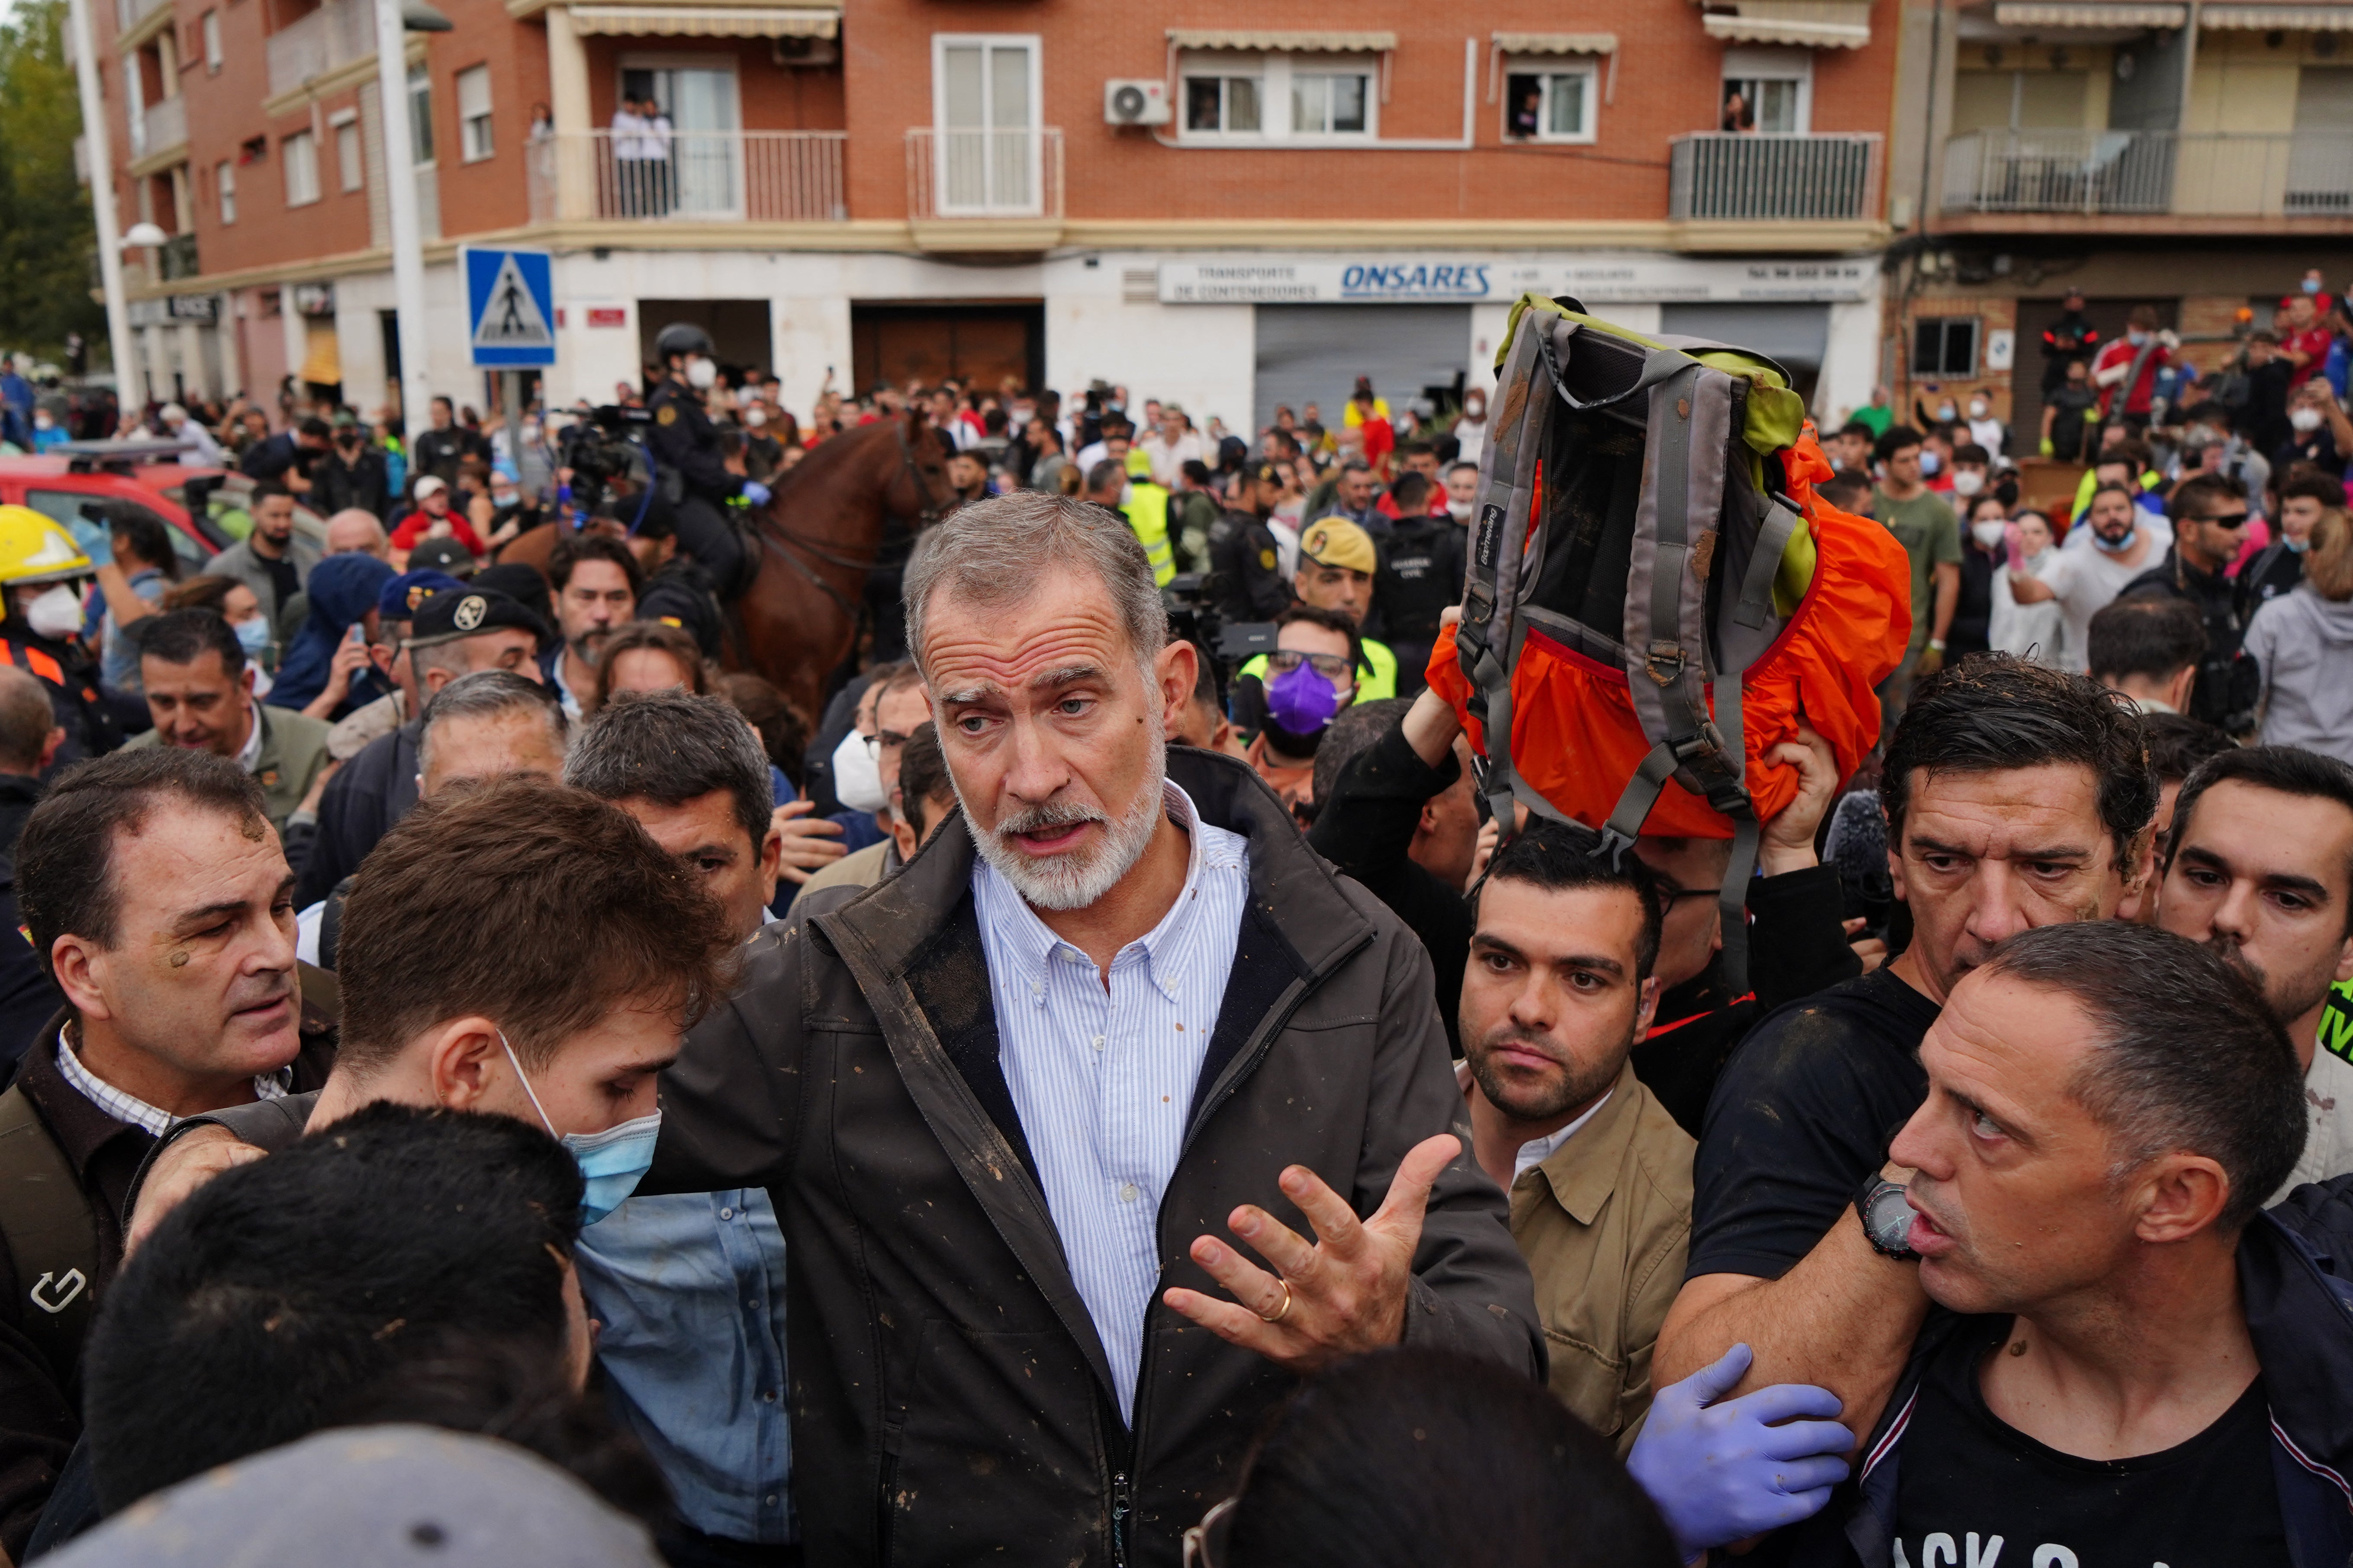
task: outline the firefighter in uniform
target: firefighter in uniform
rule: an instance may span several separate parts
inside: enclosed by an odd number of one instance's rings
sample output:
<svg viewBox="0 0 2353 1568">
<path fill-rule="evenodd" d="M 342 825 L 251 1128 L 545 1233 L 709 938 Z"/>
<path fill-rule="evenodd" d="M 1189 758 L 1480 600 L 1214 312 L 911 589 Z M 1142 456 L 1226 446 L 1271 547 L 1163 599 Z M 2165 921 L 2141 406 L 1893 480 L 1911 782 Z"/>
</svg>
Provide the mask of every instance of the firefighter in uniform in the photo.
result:
<svg viewBox="0 0 2353 1568">
<path fill-rule="evenodd" d="M 725 597 L 740 593 L 745 560 L 740 539 L 720 509 L 739 496 L 752 507 L 765 506 L 771 494 L 766 485 L 727 472 L 721 457 L 715 430 L 702 403 L 703 394 L 717 378 L 712 341 L 699 326 L 675 322 L 662 330 L 656 342 L 656 354 L 662 370 L 648 401 L 652 422 L 647 442 L 658 466 L 657 482 L 671 506 L 679 544 L 703 568 Z"/>
<path fill-rule="evenodd" d="M 100 691 L 97 663 L 79 640 L 83 602 L 96 569 L 69 534 L 48 517 L 22 505 L 0 505 L 0 591 L 5 594 L 5 616 L 0 619 L 0 657 L 37 676 L 47 689 L 64 740 L 55 757 L 58 765 L 111 752 L 121 745 L 125 735 Z"/>
</svg>

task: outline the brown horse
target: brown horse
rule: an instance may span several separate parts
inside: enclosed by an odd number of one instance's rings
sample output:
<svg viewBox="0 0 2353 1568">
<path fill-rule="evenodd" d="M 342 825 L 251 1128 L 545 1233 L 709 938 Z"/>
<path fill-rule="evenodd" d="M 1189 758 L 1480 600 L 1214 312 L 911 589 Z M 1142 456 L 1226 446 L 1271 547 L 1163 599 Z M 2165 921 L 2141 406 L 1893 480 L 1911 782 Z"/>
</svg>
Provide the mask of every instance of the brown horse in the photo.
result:
<svg viewBox="0 0 2353 1568">
<path fill-rule="evenodd" d="M 743 634 L 727 637 L 727 664 L 759 673 L 778 686 L 814 723 L 821 714 L 827 680 L 853 650 L 869 574 L 884 558 L 886 526 L 896 521 L 908 537 L 956 503 L 944 469 L 950 444 L 917 410 L 826 438 L 774 484 L 773 498 L 759 520 L 762 562 L 751 588 L 735 605 Z M 543 525 L 516 538 L 500 552 L 500 561 L 526 563 L 545 571 L 561 530 Z M 618 524 L 593 525 L 618 535 Z"/>
</svg>

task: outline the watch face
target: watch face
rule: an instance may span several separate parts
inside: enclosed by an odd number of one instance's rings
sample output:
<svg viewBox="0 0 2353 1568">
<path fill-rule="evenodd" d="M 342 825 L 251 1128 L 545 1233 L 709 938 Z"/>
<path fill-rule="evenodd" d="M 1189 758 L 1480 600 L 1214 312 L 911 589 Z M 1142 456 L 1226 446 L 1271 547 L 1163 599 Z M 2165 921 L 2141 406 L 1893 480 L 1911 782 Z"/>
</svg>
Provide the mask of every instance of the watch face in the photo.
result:
<svg viewBox="0 0 2353 1568">
<path fill-rule="evenodd" d="M 1893 1184 L 1884 1184 L 1873 1195 L 1864 1216 L 1866 1226 L 1882 1247 L 1891 1250 L 1905 1249 L 1911 1223 L 1915 1213 L 1905 1197 L 1905 1189 Z"/>
</svg>

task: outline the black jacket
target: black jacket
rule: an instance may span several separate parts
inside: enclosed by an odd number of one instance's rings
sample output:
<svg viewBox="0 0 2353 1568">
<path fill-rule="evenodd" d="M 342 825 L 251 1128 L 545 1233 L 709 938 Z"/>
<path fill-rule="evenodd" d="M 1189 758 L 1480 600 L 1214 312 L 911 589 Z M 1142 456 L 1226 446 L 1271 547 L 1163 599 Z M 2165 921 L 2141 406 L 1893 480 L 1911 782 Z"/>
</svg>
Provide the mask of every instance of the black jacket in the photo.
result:
<svg viewBox="0 0 2353 1568">
<path fill-rule="evenodd" d="M 339 771 L 324 790 L 319 808 L 317 831 L 300 872 L 295 899 L 298 909 L 323 900 L 342 879 L 352 873 L 381 837 L 417 803 L 418 743 L 422 719 L 413 719 L 399 729 L 369 743 Z"/>
<path fill-rule="evenodd" d="M 1210 528 L 1208 538 L 1208 569 L 1216 576 L 1216 605 L 1228 623 L 1270 621 L 1287 608 L 1292 599 L 1291 584 L 1280 571 L 1277 543 L 1266 522 L 1249 511 L 1226 510 Z"/>
<path fill-rule="evenodd" d="M 412 495 L 416 478 L 428 473 L 454 486 L 463 459 L 470 457 L 489 458 L 487 441 L 460 426 L 454 425 L 446 429 L 427 428 L 414 438 L 408 479 Z"/>
<path fill-rule="evenodd" d="M 662 1084 L 663 1126 L 645 1193 L 769 1185 L 787 1238 L 794 1496 L 807 1559 L 832 1564 L 1006 1562 L 1176 1568 L 1183 1532 L 1233 1487 L 1240 1460 L 1270 1408 L 1297 1384 L 1292 1374 L 1150 1302 L 1133 1431 L 1124 1426 L 1104 1351 L 1074 1281 L 1000 1066 L 990 978 L 969 886 L 976 849 L 958 815 L 895 877 L 841 902 L 820 894 L 749 944 L 747 974 L 733 1000 L 694 1028 Z M 1473 1353 L 1539 1380 L 1546 1363 L 1528 1274 L 1507 1229 L 1504 1198 L 1471 1161 L 1464 1106 L 1450 1069 L 1422 948 L 1377 901 L 1310 853 L 1275 795 L 1235 758 L 1174 747 L 1168 767 L 1205 819 L 1247 837 L 1251 892 L 1230 978 L 1187 1120 L 1187 1142 L 1156 1215 L 1163 1283 L 1219 1291 L 1187 1250 L 1248 1201 L 1303 1226 L 1274 1179 L 1293 1162 L 1320 1173 L 1367 1215 L 1382 1202 L 1406 1151 L 1449 1130 L 1464 1143 L 1430 1195 L 1406 1310 L 1406 1342 Z"/>
<path fill-rule="evenodd" d="M 2272 1468 L 2291 1562 L 2300 1568 L 2333 1568 L 2353 1558 L 2353 1174 L 2300 1187 L 2243 1231 L 2236 1255 L 2241 1297 L 2270 1409 Z M 1837 1489 L 1829 1508 L 1790 1532 L 1796 1539 L 1789 1561 L 1814 1568 L 1887 1568 L 1892 1562 L 1904 1427 L 1929 1357 L 1954 1334 L 1987 1321 L 1933 1311 L 1863 1452 L 1861 1476 Z M 2095 1506 L 2096 1483 L 2086 1482 L 2086 1507 Z"/>
<path fill-rule="evenodd" d="M 1462 602 L 1467 567 L 1466 530 L 1448 514 L 1401 517 L 1393 523 L 1382 550 L 1375 597 L 1382 611 L 1388 641 L 1427 647 L 1436 640 L 1441 612 Z"/>
<path fill-rule="evenodd" d="M 2198 610 L 2209 644 L 2191 692 L 2189 715 L 2235 736 L 2245 735 L 2254 728 L 2261 678 L 2257 664 L 2242 651 L 2246 617 L 2240 596 L 2240 584 L 2220 573 L 2202 573 L 2184 561 L 2169 547 L 2163 562 L 2127 583 L 2118 597 L 2170 597 L 2183 600 Z"/>
<path fill-rule="evenodd" d="M 354 508 L 374 513 L 381 522 L 390 515 L 391 499 L 388 463 L 383 451 L 372 446 L 362 446 L 352 463 L 345 465 L 339 452 L 332 450 L 317 461 L 311 473 L 312 489 L 308 499 L 311 509 L 323 518 L 332 517 L 335 512 Z"/>
<path fill-rule="evenodd" d="M 673 379 L 658 382 L 647 405 L 653 419 L 646 431 L 646 444 L 659 469 L 658 484 L 664 485 L 674 479 L 682 483 L 684 495 L 716 503 L 732 499 L 741 491 L 744 480 L 727 470 L 719 451 L 715 428 L 698 396 Z"/>
<path fill-rule="evenodd" d="M 78 641 L 62 641 L 37 635 L 19 616 L 12 614 L 0 620 L 0 658 L 30 671 L 47 687 L 57 723 L 66 735 L 52 763 L 52 773 L 72 763 L 110 752 L 122 745 L 126 733 L 101 691 L 97 662 Z"/>
</svg>

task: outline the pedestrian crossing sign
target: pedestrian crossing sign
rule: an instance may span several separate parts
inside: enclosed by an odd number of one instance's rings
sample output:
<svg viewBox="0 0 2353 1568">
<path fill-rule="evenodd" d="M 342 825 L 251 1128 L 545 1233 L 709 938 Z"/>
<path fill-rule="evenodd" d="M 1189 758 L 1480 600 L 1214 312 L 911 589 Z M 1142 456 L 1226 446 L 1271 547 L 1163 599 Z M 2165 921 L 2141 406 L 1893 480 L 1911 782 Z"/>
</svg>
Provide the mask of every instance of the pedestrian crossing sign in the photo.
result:
<svg viewBox="0 0 2353 1568">
<path fill-rule="evenodd" d="M 545 250 L 463 247 L 459 257 L 467 283 L 471 363 L 478 368 L 548 368 L 555 363 L 551 256 Z"/>
</svg>

